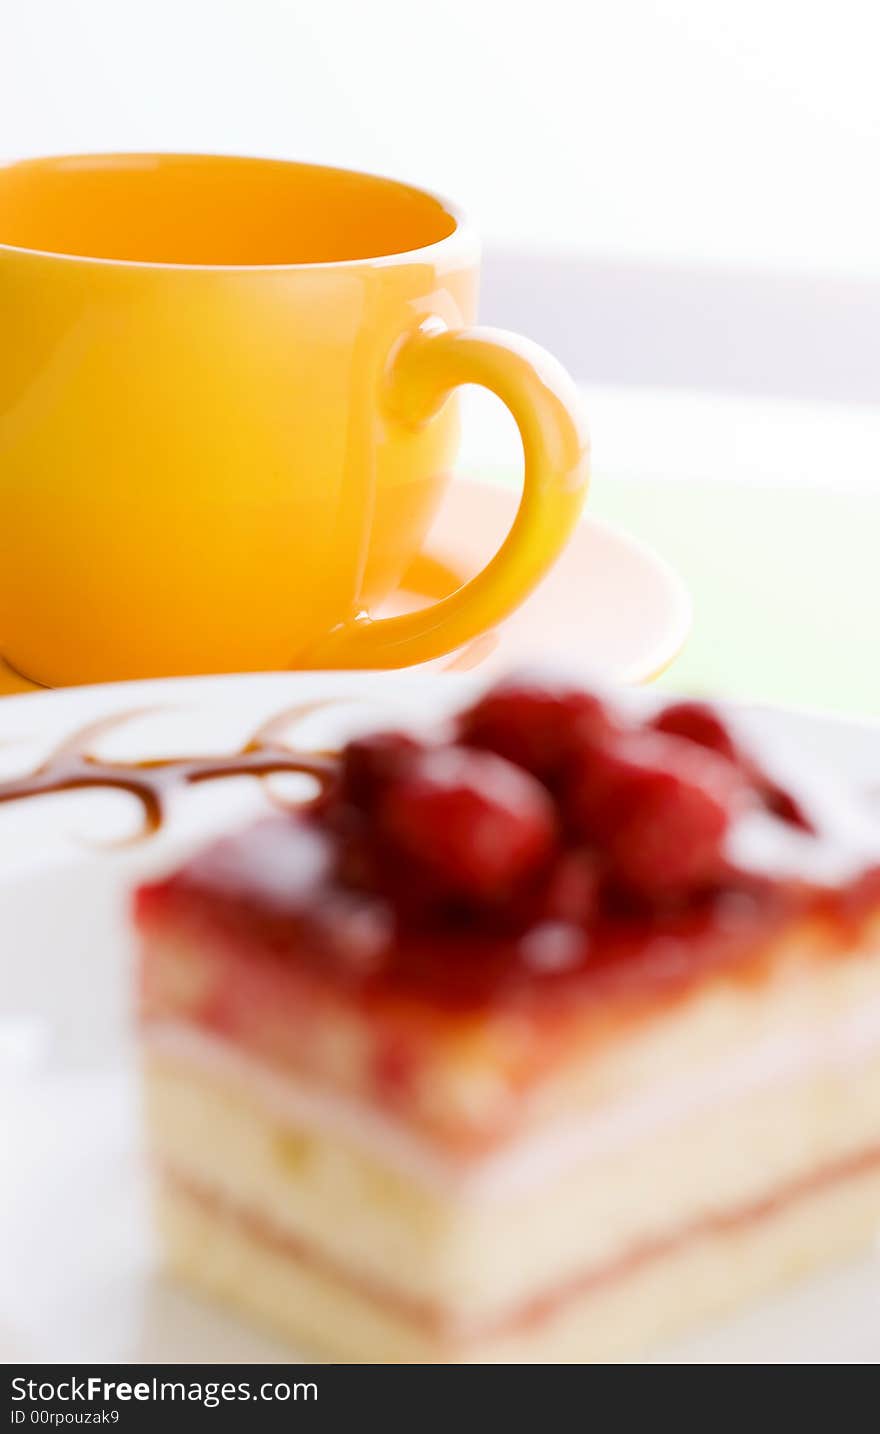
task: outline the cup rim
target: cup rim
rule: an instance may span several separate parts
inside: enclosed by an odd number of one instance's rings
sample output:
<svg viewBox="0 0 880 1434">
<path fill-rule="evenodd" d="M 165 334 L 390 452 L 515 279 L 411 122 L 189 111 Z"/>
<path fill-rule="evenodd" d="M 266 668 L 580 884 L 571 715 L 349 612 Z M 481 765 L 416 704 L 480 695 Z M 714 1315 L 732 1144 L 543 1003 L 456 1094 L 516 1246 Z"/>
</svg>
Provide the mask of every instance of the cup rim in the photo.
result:
<svg viewBox="0 0 880 1434">
<path fill-rule="evenodd" d="M 88 151 L 22 157 L 0 162 L 0 172 L 21 167 L 39 167 L 99 160 L 237 160 L 319 170 L 343 176 L 357 176 L 390 184 L 435 202 L 455 221 L 452 232 L 428 244 L 391 253 L 346 259 L 280 263 L 219 264 L 127 259 L 68 253 L 62 249 L 45 249 L 11 244 L 0 240 L 0 252 L 85 265 L 95 265 L 127 269 L 198 273 L 276 273 L 386 267 L 430 257 L 433 262 L 444 256 L 444 250 L 463 245 L 477 255 L 479 246 L 476 236 L 458 205 L 436 191 L 376 172 L 275 156 L 245 154 L 223 151 L 144 150 Z"/>
</svg>

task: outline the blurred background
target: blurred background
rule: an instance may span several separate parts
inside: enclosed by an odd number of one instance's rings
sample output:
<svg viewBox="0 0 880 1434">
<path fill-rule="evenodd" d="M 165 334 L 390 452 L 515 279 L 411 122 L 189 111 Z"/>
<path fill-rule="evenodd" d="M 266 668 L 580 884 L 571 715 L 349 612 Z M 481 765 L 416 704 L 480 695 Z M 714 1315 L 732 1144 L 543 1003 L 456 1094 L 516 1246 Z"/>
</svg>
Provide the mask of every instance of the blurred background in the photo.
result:
<svg viewBox="0 0 880 1434">
<path fill-rule="evenodd" d="M 99 149 L 192 149 L 297 157 L 384 172 L 448 193 L 468 210 L 486 239 L 482 318 L 526 332 L 557 352 L 584 387 L 597 467 L 591 507 L 649 541 L 677 567 L 691 587 L 698 615 L 693 637 L 666 684 L 880 715 L 880 203 L 880 88 L 876 80 L 880 14 L 872 0 L 808 6 L 795 0 L 539 0 L 448 0 L 434 7 L 389 0 L 12 0 L 4 7 L 0 73 L 0 157 Z M 463 463 L 467 469 L 513 484 L 520 463 L 515 436 L 501 408 L 482 396 L 469 409 Z"/>
</svg>

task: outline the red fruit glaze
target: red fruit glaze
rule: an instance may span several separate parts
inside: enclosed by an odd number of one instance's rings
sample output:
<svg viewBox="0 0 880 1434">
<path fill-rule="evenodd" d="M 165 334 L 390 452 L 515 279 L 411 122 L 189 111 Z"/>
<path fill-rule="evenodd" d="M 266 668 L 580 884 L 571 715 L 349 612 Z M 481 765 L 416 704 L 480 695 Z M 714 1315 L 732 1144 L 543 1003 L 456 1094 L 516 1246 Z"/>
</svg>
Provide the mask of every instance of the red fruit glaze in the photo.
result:
<svg viewBox="0 0 880 1434">
<path fill-rule="evenodd" d="M 601 862 L 595 853 L 585 849 L 574 849 L 560 854 L 548 874 L 545 886 L 536 905 L 535 920 L 571 923 L 587 929 L 599 913 Z"/>
<path fill-rule="evenodd" d="M 139 888 L 135 903 L 140 930 L 174 938 L 204 953 L 209 969 L 207 986 L 155 984 L 149 970 L 147 1004 L 154 1015 L 172 1015 L 184 1006 L 192 1019 L 234 1040 L 263 1042 L 263 1026 L 297 1058 L 311 1022 L 308 991 L 333 991 L 372 1010 L 464 1013 L 506 1008 L 519 1012 L 568 1012 L 584 1005 L 651 996 L 761 952 L 759 945 L 795 913 L 815 905 L 813 893 L 745 876 L 718 897 L 640 915 L 598 912 L 584 935 L 580 955 L 563 970 L 539 969 L 524 957 L 524 938 L 553 918 L 542 912 L 526 929 L 500 933 L 482 924 L 413 926 L 394 920 L 393 909 L 384 899 L 347 891 L 320 861 L 310 873 L 316 835 L 304 817 L 279 815 L 213 844 L 172 875 Z M 387 1084 L 404 1084 L 406 1060 L 397 1052 L 382 1075 Z M 351 947 L 352 916 L 360 927 L 367 925 L 367 950 Z M 731 922 L 725 909 L 731 890 L 737 918 Z"/>
<path fill-rule="evenodd" d="M 492 901 L 510 893 L 518 882 L 535 874 L 551 855 L 555 844 L 555 812 L 546 791 L 530 776 L 495 754 L 443 746 L 415 756 L 403 777 L 389 786 L 379 805 L 376 822 L 380 833 L 398 855 L 435 883 L 443 895 Z"/>
<path fill-rule="evenodd" d="M 792 794 L 768 779 L 764 779 L 759 793 L 766 809 L 778 819 L 809 833 L 815 834 L 816 828 L 797 800 Z"/>
<path fill-rule="evenodd" d="M 715 752 L 737 765 L 741 763 L 741 756 L 735 743 L 725 724 L 712 707 L 707 704 L 695 701 L 685 701 L 666 706 L 653 720 L 650 725 L 654 730 L 683 738 Z"/>
<path fill-rule="evenodd" d="M 877 917 L 880 868 L 838 890 L 731 869 L 724 853 L 730 816 L 750 800 L 777 803 L 786 821 L 798 818 L 783 792 L 746 757 L 735 763 L 724 724 L 700 704 L 677 704 L 648 727 L 623 726 L 589 693 L 521 680 L 497 689 L 459 719 L 464 746 L 426 747 L 402 733 L 384 733 L 352 743 L 340 756 L 340 778 L 329 801 L 299 814 L 275 817 L 217 842 L 165 880 L 142 887 L 136 900 L 139 925 L 161 937 L 145 967 L 145 1011 L 176 1018 L 182 1013 L 246 1047 L 306 1063 L 320 1000 L 356 1002 L 382 1030 L 373 1075 L 387 1102 L 403 1101 L 417 1080 L 418 1054 L 445 1020 L 501 1010 L 546 1022 L 546 1053 L 556 1048 L 557 1023 L 590 1005 L 602 1024 L 609 1005 L 657 999 L 718 968 L 762 971 L 774 937 L 797 915 L 858 930 Z M 167 982 L 162 951 L 174 953 L 178 936 L 195 955 L 197 981 Z M 490 742 L 516 750 L 543 781 L 487 747 Z"/>
<path fill-rule="evenodd" d="M 337 795 L 343 801 L 368 811 L 388 784 L 403 773 L 412 759 L 422 748 L 415 738 L 403 732 L 387 731 L 352 739 L 343 750 L 340 761 L 340 776 Z"/>
<path fill-rule="evenodd" d="M 469 746 L 492 751 L 523 768 L 553 787 L 572 755 L 608 737 L 617 726 L 600 699 L 573 686 L 523 677 L 511 677 L 498 685 L 458 718 L 457 740 Z"/>
<path fill-rule="evenodd" d="M 724 757 L 735 765 L 754 789 L 765 807 L 780 820 L 810 832 L 815 829 L 795 797 L 767 776 L 750 756 L 738 747 L 726 726 L 710 705 L 693 700 L 669 705 L 655 717 L 651 725 L 655 730 L 686 739 Z"/>
<path fill-rule="evenodd" d="M 743 798 L 743 784 L 728 762 L 680 740 L 657 733 L 643 732 L 624 735 L 597 752 L 574 774 L 567 804 L 570 825 L 580 838 L 595 843 L 602 855 L 610 878 L 634 894 L 650 900 L 674 900 L 723 876 L 725 865 L 722 844 L 733 813 Z"/>
</svg>

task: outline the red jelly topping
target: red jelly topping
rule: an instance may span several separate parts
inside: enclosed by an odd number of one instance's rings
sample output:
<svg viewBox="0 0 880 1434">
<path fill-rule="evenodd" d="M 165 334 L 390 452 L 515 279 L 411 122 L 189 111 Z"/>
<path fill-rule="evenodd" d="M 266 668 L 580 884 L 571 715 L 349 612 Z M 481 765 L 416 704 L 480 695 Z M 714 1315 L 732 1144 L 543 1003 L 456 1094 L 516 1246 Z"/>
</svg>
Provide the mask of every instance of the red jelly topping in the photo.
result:
<svg viewBox="0 0 880 1434">
<path fill-rule="evenodd" d="M 809 832 L 813 830 L 812 825 L 795 797 L 766 774 L 752 757 L 740 750 L 718 713 L 709 704 L 690 701 L 672 704 L 661 711 L 652 724 L 655 730 L 680 737 L 714 752 L 727 760 L 742 772 L 767 810 L 782 821 Z"/>
<path fill-rule="evenodd" d="M 530 772 L 552 787 L 564 777 L 569 760 L 585 749 L 610 737 L 617 726 L 611 714 L 599 698 L 567 683 L 512 677 L 501 682 L 458 719 L 457 738 L 462 743 L 494 752 Z"/>
<path fill-rule="evenodd" d="M 601 855 L 609 878 L 634 896 L 665 903 L 683 898 L 723 879 L 726 865 L 722 845 L 735 809 L 743 804 L 743 783 L 730 763 L 684 741 L 654 733 L 637 732 L 619 737 L 574 764 L 566 804 L 567 819 L 579 838 L 591 843 Z"/>
<path fill-rule="evenodd" d="M 389 786 L 404 775 L 415 756 L 422 750 L 421 744 L 409 734 L 394 731 L 366 735 L 349 742 L 341 754 L 338 786 L 332 797 L 338 805 L 339 801 L 363 811 L 368 811 Z"/>
<path fill-rule="evenodd" d="M 681 737 L 716 753 L 736 765 L 741 765 L 741 755 L 729 731 L 719 715 L 709 704 L 695 701 L 685 701 L 668 705 L 657 715 L 651 724 L 654 730 Z"/>
<path fill-rule="evenodd" d="M 390 851 L 442 896 L 494 903 L 513 896 L 518 882 L 531 880 L 551 858 L 556 842 L 556 814 L 547 790 L 524 770 L 496 755 L 449 746 L 427 751 L 414 759 L 403 776 L 389 783 L 379 803 L 376 820 L 377 834 Z"/>
<path fill-rule="evenodd" d="M 728 829 L 749 806 L 802 826 L 797 807 L 737 746 L 718 715 L 701 704 L 675 704 L 649 723 L 625 723 L 597 697 L 570 687 L 511 678 L 458 718 L 453 743 L 427 744 L 393 731 L 356 740 L 343 749 L 327 796 L 308 812 L 276 817 L 215 844 L 167 880 L 141 890 L 138 909 L 145 924 L 169 918 L 210 934 L 226 936 L 237 953 L 257 950 L 274 966 L 343 988 L 362 999 L 414 999 L 427 1008 L 551 1007 L 566 1011 L 571 1002 L 672 990 L 712 967 L 759 954 L 793 914 L 810 912 L 855 920 L 868 915 L 879 888 L 876 876 L 831 894 L 805 882 L 775 880 L 734 869 L 724 853 Z"/>
</svg>

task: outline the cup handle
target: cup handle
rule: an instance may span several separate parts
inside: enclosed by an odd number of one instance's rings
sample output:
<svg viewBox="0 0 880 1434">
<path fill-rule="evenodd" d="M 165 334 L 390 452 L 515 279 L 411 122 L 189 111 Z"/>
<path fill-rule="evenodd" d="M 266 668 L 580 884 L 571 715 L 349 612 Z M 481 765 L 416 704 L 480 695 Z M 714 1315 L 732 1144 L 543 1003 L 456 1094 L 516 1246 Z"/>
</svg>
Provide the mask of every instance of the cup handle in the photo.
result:
<svg viewBox="0 0 880 1434">
<path fill-rule="evenodd" d="M 562 550 L 578 517 L 586 495 L 589 473 L 587 432 L 578 412 L 578 396 L 574 384 L 556 360 L 538 345 L 513 334 L 486 327 L 451 330 L 434 318 L 403 340 L 392 357 L 386 381 L 385 407 L 392 420 L 417 429 L 434 415 L 454 388 L 466 384 L 484 385 L 508 406 L 517 424 L 524 449 L 524 484 L 520 503 L 508 536 L 484 569 L 452 593 L 429 606 L 403 615 L 373 620 L 366 612 L 336 629 L 309 657 L 310 668 L 397 668 L 428 661 L 455 650 L 501 622 L 529 595 Z"/>
</svg>

